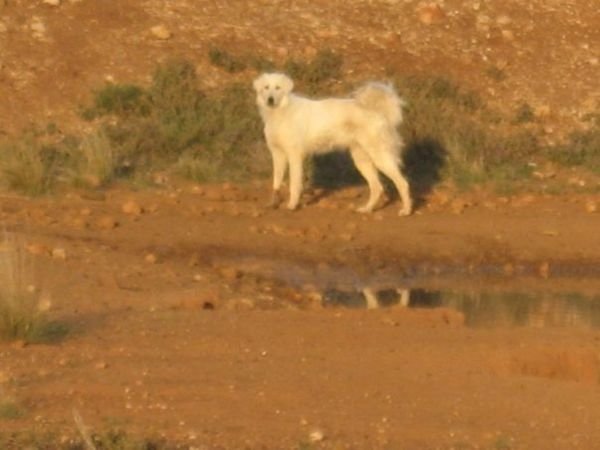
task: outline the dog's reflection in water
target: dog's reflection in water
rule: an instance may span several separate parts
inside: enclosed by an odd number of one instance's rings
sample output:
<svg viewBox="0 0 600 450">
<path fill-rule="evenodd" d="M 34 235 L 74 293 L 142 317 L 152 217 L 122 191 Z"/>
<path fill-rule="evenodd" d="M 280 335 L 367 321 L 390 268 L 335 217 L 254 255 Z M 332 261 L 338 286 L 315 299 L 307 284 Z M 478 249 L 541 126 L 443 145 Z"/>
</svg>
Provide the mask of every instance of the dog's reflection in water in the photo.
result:
<svg viewBox="0 0 600 450">
<path fill-rule="evenodd" d="M 323 292 L 323 306 L 328 307 L 337 307 L 356 308 L 375 309 L 395 306 L 402 307 L 435 307 L 441 305 L 441 297 L 439 292 L 432 292 L 421 289 L 393 288 L 378 289 L 371 287 L 363 287 L 365 288 L 354 290 L 345 290 L 333 288 L 327 289 Z"/>
</svg>

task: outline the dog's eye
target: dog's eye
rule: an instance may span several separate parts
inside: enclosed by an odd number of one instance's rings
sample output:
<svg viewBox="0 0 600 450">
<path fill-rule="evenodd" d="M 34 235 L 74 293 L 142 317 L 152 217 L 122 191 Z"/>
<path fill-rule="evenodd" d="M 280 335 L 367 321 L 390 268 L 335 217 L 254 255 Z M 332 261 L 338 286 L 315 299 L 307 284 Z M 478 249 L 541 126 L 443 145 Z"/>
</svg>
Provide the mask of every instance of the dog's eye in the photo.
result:
<svg viewBox="0 0 600 450">
<path fill-rule="evenodd" d="M 264 88 L 264 90 L 268 90 L 269 89 L 269 85 L 265 85 Z"/>
<path fill-rule="evenodd" d="M 276 85 L 275 88 L 275 90 L 280 90 L 280 86 Z"/>
</svg>

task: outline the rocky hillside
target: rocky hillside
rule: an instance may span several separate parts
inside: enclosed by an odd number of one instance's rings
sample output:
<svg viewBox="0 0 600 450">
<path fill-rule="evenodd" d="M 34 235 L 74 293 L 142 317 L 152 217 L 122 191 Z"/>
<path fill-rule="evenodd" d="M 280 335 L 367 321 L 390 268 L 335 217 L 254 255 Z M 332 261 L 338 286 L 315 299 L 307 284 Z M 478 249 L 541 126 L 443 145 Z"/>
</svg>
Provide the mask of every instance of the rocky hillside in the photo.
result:
<svg viewBox="0 0 600 450">
<path fill-rule="evenodd" d="M 267 58 L 278 64 L 289 58 L 309 58 L 322 48 L 330 48 L 343 56 L 345 73 L 350 80 L 418 73 L 433 74 L 451 78 L 480 92 L 488 102 L 510 113 L 526 103 L 538 118 L 537 123 L 550 142 L 576 126 L 586 126 L 581 118 L 597 109 L 600 95 L 600 32 L 597 0 L 440 0 L 433 2 L 410 0 L 236 0 L 228 1 L 168 0 L 0 0 L 0 133 L 11 134 L 33 123 L 38 126 L 54 123 L 65 129 L 84 126 L 79 117 L 80 106 L 88 101 L 93 90 L 109 80 L 145 82 L 158 61 L 180 55 L 194 62 L 204 87 L 216 87 L 233 79 L 249 83 L 256 71 L 250 68 L 232 75 L 210 64 L 209 49 L 220 49 L 239 56 Z"/>
</svg>

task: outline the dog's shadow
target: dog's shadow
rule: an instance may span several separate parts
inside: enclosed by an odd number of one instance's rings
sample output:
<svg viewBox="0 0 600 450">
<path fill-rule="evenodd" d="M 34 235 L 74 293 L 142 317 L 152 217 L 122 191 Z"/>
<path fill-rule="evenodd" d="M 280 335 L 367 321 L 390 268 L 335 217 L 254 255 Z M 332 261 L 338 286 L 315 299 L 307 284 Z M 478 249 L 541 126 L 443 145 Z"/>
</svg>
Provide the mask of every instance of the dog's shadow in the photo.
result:
<svg viewBox="0 0 600 450">
<path fill-rule="evenodd" d="M 436 139 L 428 138 L 422 138 L 410 141 L 404 150 L 404 172 L 409 181 L 415 210 L 423 206 L 425 200 L 434 188 L 442 179 L 442 174 L 447 158 L 447 152 L 443 145 Z"/>
<path fill-rule="evenodd" d="M 446 159 L 446 150 L 437 140 L 428 138 L 414 140 L 408 143 L 403 153 L 404 167 L 403 172 L 409 182 L 414 209 L 422 207 L 426 197 L 441 180 L 442 172 Z M 314 188 L 321 188 L 318 194 L 311 198 L 310 203 L 316 203 L 321 199 L 328 196 L 332 191 L 347 187 L 364 185 L 365 181 L 354 165 L 349 152 L 334 152 L 315 155 L 309 163 L 307 172 L 310 185 Z M 398 195 L 391 182 L 385 176 L 381 176 L 389 201 L 397 199 Z"/>
</svg>

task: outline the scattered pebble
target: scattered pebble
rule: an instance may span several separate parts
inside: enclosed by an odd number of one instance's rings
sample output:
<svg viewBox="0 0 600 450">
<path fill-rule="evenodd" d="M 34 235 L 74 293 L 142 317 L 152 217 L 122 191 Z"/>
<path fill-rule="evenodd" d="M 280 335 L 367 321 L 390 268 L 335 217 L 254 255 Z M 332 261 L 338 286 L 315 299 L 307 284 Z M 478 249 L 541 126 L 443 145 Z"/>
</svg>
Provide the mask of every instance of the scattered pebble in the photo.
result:
<svg viewBox="0 0 600 450">
<path fill-rule="evenodd" d="M 430 25 L 435 24 L 441 22 L 445 18 L 445 14 L 441 6 L 437 3 L 433 2 L 429 3 L 420 2 L 417 7 L 417 14 L 420 22 L 426 25 Z"/>
<path fill-rule="evenodd" d="M 153 253 L 149 253 L 145 255 L 144 259 L 147 263 L 152 264 L 156 264 L 158 261 L 158 257 Z"/>
<path fill-rule="evenodd" d="M 30 254 L 35 255 L 46 255 L 50 254 L 50 252 L 49 248 L 42 244 L 31 243 L 31 244 L 26 245 L 26 249 Z"/>
<path fill-rule="evenodd" d="M 67 251 L 63 248 L 55 248 L 53 249 L 52 250 L 51 255 L 53 259 L 62 260 L 66 260 L 67 256 Z"/>
<path fill-rule="evenodd" d="M 110 230 L 118 227 L 119 226 L 119 222 L 114 217 L 108 216 L 102 216 L 97 222 L 98 229 L 99 228 L 105 230 Z"/>
<path fill-rule="evenodd" d="M 321 442 L 325 439 L 325 435 L 323 431 L 319 429 L 315 429 L 309 433 L 309 441 L 312 443 Z"/>
<path fill-rule="evenodd" d="M 121 210 L 122 208 L 123 213 L 131 215 L 137 215 L 135 216 L 141 215 L 144 211 L 142 207 L 136 202 L 133 200 L 129 200 L 123 204 Z"/>
<path fill-rule="evenodd" d="M 172 37 L 172 33 L 171 32 L 166 26 L 161 24 L 153 27 L 150 30 L 152 34 L 156 39 L 163 40 L 167 40 L 171 38 Z"/>
</svg>

